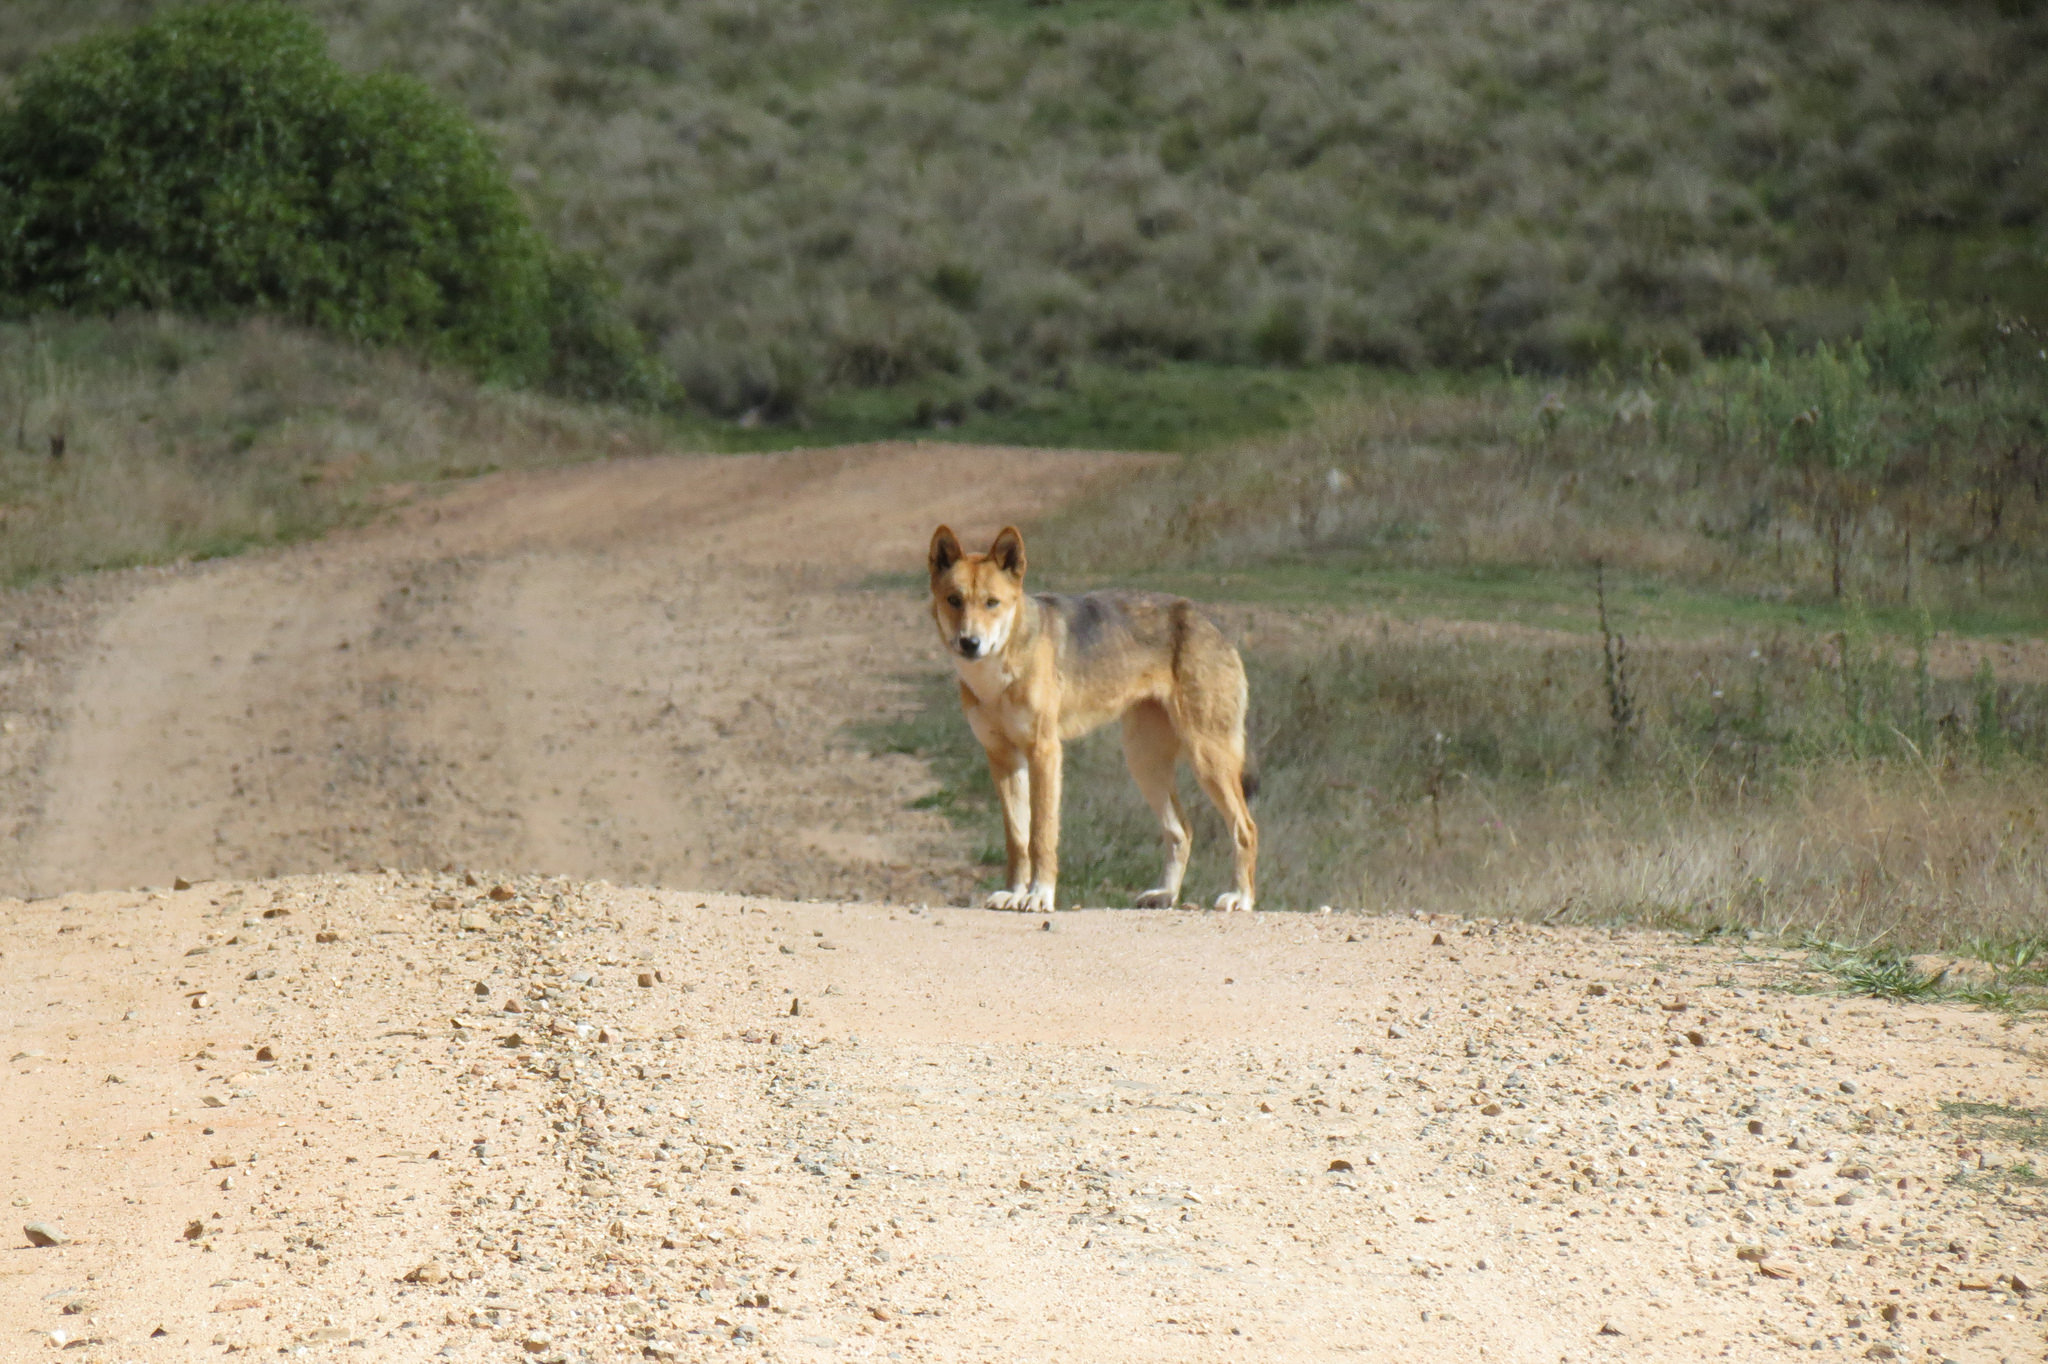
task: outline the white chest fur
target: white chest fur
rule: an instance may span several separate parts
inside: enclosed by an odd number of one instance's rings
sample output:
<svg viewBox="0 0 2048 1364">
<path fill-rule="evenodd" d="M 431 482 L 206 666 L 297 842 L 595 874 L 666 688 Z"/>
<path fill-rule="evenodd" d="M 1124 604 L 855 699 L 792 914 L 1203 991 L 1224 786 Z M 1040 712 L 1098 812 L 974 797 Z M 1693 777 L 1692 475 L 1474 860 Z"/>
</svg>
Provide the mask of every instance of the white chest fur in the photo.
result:
<svg viewBox="0 0 2048 1364">
<path fill-rule="evenodd" d="M 953 663 L 961 680 L 985 706 L 995 704 L 1014 680 L 999 655 L 983 657 L 971 660 L 961 658 L 956 655 Z"/>
</svg>

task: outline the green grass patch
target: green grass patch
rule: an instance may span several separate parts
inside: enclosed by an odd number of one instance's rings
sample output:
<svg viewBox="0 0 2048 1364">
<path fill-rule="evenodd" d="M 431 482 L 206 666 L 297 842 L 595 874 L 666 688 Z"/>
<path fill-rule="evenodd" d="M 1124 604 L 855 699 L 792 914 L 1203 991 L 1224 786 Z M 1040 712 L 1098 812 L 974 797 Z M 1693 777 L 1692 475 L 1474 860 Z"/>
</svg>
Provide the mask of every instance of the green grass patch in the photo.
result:
<svg viewBox="0 0 2048 1364">
<path fill-rule="evenodd" d="M 1940 995 L 1941 988 L 1937 980 L 1916 970 L 1905 959 L 1894 957 L 1856 957 L 1834 963 L 1831 969 L 1846 993 L 1896 1001 L 1920 1000 Z"/>
<path fill-rule="evenodd" d="M 1076 366 L 1056 384 L 1023 385 L 1000 382 L 919 381 L 883 388 L 835 389 L 822 394 L 796 419 L 745 424 L 680 418 L 678 437 L 712 450 L 757 451 L 904 439 L 1061 448 L 1185 451 L 1206 450 L 1301 425 L 1313 417 L 1319 403 L 1358 384 L 1360 371 L 1348 365 L 1284 371 L 1188 362 L 1165 362 L 1140 368 L 1095 364 Z"/>
</svg>

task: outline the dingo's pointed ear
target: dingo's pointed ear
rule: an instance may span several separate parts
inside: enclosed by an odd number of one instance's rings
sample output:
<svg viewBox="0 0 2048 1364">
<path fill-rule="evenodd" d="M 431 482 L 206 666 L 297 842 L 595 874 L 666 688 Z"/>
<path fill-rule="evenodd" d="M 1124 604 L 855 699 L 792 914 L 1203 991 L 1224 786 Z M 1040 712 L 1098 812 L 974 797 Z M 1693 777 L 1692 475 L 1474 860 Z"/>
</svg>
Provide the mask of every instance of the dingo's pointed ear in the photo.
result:
<svg viewBox="0 0 2048 1364">
<path fill-rule="evenodd" d="M 1000 531 L 991 546 L 988 557 L 1007 574 L 1021 580 L 1025 574 L 1026 558 L 1021 532 L 1015 526 L 1007 526 Z"/>
<path fill-rule="evenodd" d="M 942 525 L 936 529 L 931 541 L 928 558 L 930 575 L 935 578 L 946 572 L 965 555 L 954 532 L 948 526 Z"/>
</svg>

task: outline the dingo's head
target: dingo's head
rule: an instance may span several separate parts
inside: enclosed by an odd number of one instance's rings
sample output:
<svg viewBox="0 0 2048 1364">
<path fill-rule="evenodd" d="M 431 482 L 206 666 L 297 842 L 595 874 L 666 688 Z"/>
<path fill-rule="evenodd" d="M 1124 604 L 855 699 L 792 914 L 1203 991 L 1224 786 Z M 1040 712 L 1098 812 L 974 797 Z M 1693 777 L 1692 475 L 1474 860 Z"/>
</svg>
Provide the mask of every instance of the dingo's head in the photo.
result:
<svg viewBox="0 0 2048 1364">
<path fill-rule="evenodd" d="M 966 554 L 951 528 L 942 525 L 934 533 L 928 554 L 934 617 L 942 640 L 950 652 L 967 661 L 998 654 L 1010 637 L 1022 602 L 1026 561 L 1021 533 L 1014 527 L 1005 527 L 995 538 L 987 554 Z"/>
</svg>

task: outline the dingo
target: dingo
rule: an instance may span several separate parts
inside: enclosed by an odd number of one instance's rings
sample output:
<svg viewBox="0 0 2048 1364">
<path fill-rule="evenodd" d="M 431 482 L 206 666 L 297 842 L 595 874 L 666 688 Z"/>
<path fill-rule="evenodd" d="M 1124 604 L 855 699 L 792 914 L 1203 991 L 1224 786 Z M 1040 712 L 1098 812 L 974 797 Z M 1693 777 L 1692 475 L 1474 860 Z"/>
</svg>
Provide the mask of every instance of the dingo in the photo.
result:
<svg viewBox="0 0 2048 1364">
<path fill-rule="evenodd" d="M 1177 904 L 1190 850 L 1190 835 L 1175 789 L 1175 762 L 1185 750 L 1198 781 L 1231 828 L 1235 849 L 1235 887 L 1215 901 L 1216 910 L 1253 910 L 1258 832 L 1246 804 L 1255 784 L 1245 771 L 1247 682 L 1239 654 L 1189 600 L 1153 593 L 1110 590 L 1076 596 L 1026 595 L 1024 542 L 1016 527 L 1003 528 L 986 554 L 965 554 L 951 528 L 940 526 L 929 544 L 932 614 L 957 671 L 965 716 L 986 753 L 1002 806 L 1007 852 L 1007 888 L 987 897 L 989 908 L 1049 912 L 1055 909 L 1063 744 L 1120 717 L 1128 768 L 1161 825 L 1168 852 L 1160 884 L 1136 897 L 1140 908 Z"/>
</svg>

